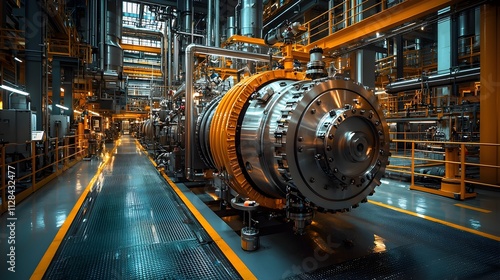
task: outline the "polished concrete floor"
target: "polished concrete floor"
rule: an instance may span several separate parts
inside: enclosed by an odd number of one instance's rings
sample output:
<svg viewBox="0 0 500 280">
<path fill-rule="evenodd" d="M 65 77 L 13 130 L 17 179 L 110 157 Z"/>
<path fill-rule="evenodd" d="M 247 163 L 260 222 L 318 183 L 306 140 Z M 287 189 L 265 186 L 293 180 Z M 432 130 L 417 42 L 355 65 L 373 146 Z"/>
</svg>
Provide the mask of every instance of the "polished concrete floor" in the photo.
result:
<svg viewBox="0 0 500 280">
<path fill-rule="evenodd" d="M 6 212 L 0 218 L 0 279 L 29 279 L 33 272 L 70 212 L 88 184 L 94 176 L 101 160 L 96 158 L 90 161 L 81 161 L 17 205 L 15 215 L 17 219 L 15 231 L 16 241 L 15 259 L 16 263 L 15 273 L 8 271 L 7 256 L 9 245 L 7 239 L 9 234 L 7 226 L 8 222 Z"/>
<path fill-rule="evenodd" d="M 475 199 L 459 201 L 422 192 L 410 191 L 407 183 L 384 179 L 374 195 L 364 204 L 348 213 L 336 214 L 317 214 L 304 236 L 293 235 L 290 226 L 278 231 L 274 223 L 266 231 L 266 217 L 260 217 L 261 225 L 260 249 L 254 252 L 241 251 L 239 236 L 233 233 L 242 224 L 237 216 L 224 217 L 227 223 L 222 225 L 217 222 L 221 219 L 202 203 L 194 203 L 213 225 L 218 225 L 217 229 L 226 241 L 251 270 L 258 279 L 500 279 L 500 273 L 500 193 L 481 190 Z M 185 193 L 193 202 L 198 199 L 191 191 L 186 189 Z"/>
<path fill-rule="evenodd" d="M 374 196 L 366 203 L 348 213 L 336 214 L 318 214 L 303 236 L 294 235 L 289 225 L 273 220 L 269 221 L 264 214 L 256 215 L 261 221 L 260 249 L 253 252 L 242 251 L 237 227 L 239 216 L 235 215 L 221 218 L 189 188 L 181 183 L 174 184 L 224 241 L 236 258 L 240 259 L 256 279 L 463 279 L 500 279 L 500 192 L 478 190 L 477 198 L 461 201 L 416 191 L 410 191 L 407 183 L 387 179 L 383 179 Z M 32 273 L 76 202 L 97 169 L 97 161 L 80 163 L 16 207 L 18 222 L 16 229 L 16 274 L 7 271 L 7 223 L 6 214 L 0 217 L 1 230 L 0 279 L 28 279 Z M 145 171 L 140 168 L 141 172 L 134 173 L 134 180 L 147 184 L 153 170 Z M 109 175 L 119 171 L 111 160 L 108 171 Z M 141 193 L 131 190 L 123 199 L 131 199 Z M 116 183 L 120 176 L 111 176 L 117 185 L 131 186 L 124 181 Z M 153 185 L 160 185 L 166 189 L 170 188 L 168 183 L 155 181 Z M 114 156 L 115 161 L 127 161 L 127 157 Z M 198 263 L 193 261 L 186 265 L 195 270 Z M 102 234 L 108 236 L 107 226 L 103 225 Z M 166 275 L 164 279 L 187 279 L 181 276 L 172 278 Z M 119 212 L 128 212 L 130 208 L 114 209 Z M 123 232 L 136 232 L 131 228 L 122 228 Z M 138 147 L 130 146 L 132 153 L 137 153 Z M 114 251 L 128 251 L 123 246 Z M 120 278 L 134 279 L 119 273 Z M 157 246 L 154 237 L 150 246 Z M 154 265 L 142 261 L 142 266 Z M 131 150 L 118 151 L 117 155 Z M 110 279 L 104 276 L 93 279 Z M 133 161 L 128 164 L 136 164 L 140 161 Z M 141 264 L 140 257 L 135 263 Z M 164 211 L 173 212 L 166 207 Z"/>
</svg>

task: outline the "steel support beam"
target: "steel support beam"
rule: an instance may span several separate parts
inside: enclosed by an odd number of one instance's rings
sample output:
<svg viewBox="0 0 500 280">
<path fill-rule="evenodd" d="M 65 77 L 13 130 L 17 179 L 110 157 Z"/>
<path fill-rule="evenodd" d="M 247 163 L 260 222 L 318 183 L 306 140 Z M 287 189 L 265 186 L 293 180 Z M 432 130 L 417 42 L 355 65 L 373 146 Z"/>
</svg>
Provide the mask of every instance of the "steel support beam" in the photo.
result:
<svg viewBox="0 0 500 280">
<path fill-rule="evenodd" d="M 60 104 L 61 98 L 61 64 L 59 60 L 55 58 L 52 62 L 52 94 L 51 98 L 52 102 L 52 110 L 51 114 L 54 115 L 59 115 L 60 113 L 60 108 L 54 105 L 59 104 Z"/>
<path fill-rule="evenodd" d="M 135 45 L 127 44 L 120 44 L 125 52 L 126 50 L 133 51 L 148 52 L 150 53 L 161 54 L 161 48 L 144 46 Z"/>
<path fill-rule="evenodd" d="M 64 115 L 69 115 L 72 122 L 73 118 L 73 86 L 74 72 L 74 68 L 72 67 L 64 67 L 64 79 L 62 82 L 62 87 L 64 90 L 64 106 L 68 107 L 69 109 L 64 112 Z"/>
<path fill-rule="evenodd" d="M 435 0 L 431 1 L 413 0 L 408 0 L 367 18 L 360 22 L 329 35 L 306 46 L 304 51 L 308 52 L 315 47 L 323 48 L 326 52 L 330 50 L 339 48 L 354 42 L 358 42 L 362 39 L 376 34 L 376 32 L 384 32 L 390 29 L 423 17 L 437 11 L 442 8 L 460 2 L 456 0 Z"/>
<path fill-rule="evenodd" d="M 481 48 L 480 57 L 481 64 L 480 71 L 480 81 L 481 85 L 480 100 L 480 142 L 485 143 L 499 143 L 500 131 L 500 123 L 498 117 L 498 109 L 500 105 L 500 100 L 499 96 L 500 88 L 500 71 L 497 69 L 500 64 L 500 56 L 498 53 L 500 46 L 500 4 L 496 1 L 481 6 L 481 17 L 480 44 Z M 495 146 L 482 146 L 480 150 L 480 164 L 494 165 L 498 166 L 500 162 L 500 149 Z M 500 170 L 494 168 L 480 167 L 480 180 L 485 183 L 496 184 L 500 183 Z"/>
<path fill-rule="evenodd" d="M 36 113 L 36 130 L 42 130 L 43 122 L 42 103 L 44 91 L 44 85 L 43 81 L 44 73 L 43 71 L 44 49 L 43 29 L 45 25 L 40 20 L 40 15 L 44 15 L 43 4 L 39 1 L 26 1 L 25 16 L 23 25 L 24 27 L 26 40 L 25 59 L 26 91 L 30 93 L 32 108 Z"/>
</svg>

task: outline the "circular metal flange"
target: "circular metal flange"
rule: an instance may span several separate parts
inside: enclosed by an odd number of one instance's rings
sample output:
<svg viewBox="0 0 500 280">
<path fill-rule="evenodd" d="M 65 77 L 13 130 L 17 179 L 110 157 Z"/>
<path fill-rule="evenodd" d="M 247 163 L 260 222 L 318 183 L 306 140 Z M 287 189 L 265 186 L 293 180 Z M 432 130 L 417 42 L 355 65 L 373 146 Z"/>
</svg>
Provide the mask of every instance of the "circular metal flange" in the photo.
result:
<svg viewBox="0 0 500 280">
<path fill-rule="evenodd" d="M 210 144 L 210 150 L 214 163 L 218 170 L 227 172 L 229 180 L 230 187 L 238 193 L 257 202 L 263 207 L 274 209 L 283 209 L 286 200 L 278 198 L 273 198 L 259 192 L 246 178 L 244 172 L 245 166 L 240 165 L 237 150 L 238 142 L 236 138 L 238 126 L 238 120 L 243 113 L 245 106 L 252 94 L 271 81 L 281 79 L 301 80 L 304 78 L 302 73 L 289 72 L 285 70 L 275 70 L 254 75 L 242 81 L 229 90 L 222 98 L 216 109 L 210 124 L 209 136 Z"/>
<path fill-rule="evenodd" d="M 367 109 L 359 109 L 346 110 L 339 114 L 333 122 L 329 124 L 327 134 L 332 137 L 325 137 L 322 145 L 325 163 L 328 168 L 327 172 L 333 175 L 344 184 L 349 185 L 364 186 L 367 182 L 366 175 L 376 172 L 377 160 L 377 153 L 380 149 L 380 140 L 384 137 L 378 134 L 377 127 L 380 123 L 378 119 L 373 117 L 373 113 L 364 113 Z"/>
<path fill-rule="evenodd" d="M 309 89 L 293 111 L 288 126 L 286 151 L 290 175 L 301 194 L 319 207 L 333 210 L 346 209 L 363 201 L 373 190 L 383 175 L 389 153 L 388 140 L 388 128 L 375 96 L 359 84 L 346 80 L 335 78 L 309 82 L 314 85 Z"/>
<path fill-rule="evenodd" d="M 196 124 L 196 128 L 195 133 L 197 148 L 201 158 L 204 164 L 211 168 L 217 168 L 210 152 L 210 140 L 209 142 L 210 134 L 210 122 L 212 119 L 215 112 L 216 107 L 220 102 L 222 96 L 218 96 L 212 100 L 207 104 L 198 118 Z"/>
</svg>

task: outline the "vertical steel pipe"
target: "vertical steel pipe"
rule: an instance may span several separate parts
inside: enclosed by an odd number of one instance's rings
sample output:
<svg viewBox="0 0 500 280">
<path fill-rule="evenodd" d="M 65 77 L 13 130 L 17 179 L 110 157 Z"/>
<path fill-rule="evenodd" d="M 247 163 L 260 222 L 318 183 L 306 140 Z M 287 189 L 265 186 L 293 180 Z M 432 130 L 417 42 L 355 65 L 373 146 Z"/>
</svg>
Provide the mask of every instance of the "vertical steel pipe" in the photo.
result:
<svg viewBox="0 0 500 280">
<path fill-rule="evenodd" d="M 186 135 L 185 174 L 187 179 L 192 179 L 195 171 L 191 169 L 194 161 L 194 152 L 197 150 L 194 144 L 195 134 L 195 122 L 196 120 L 194 115 L 195 109 L 193 94 L 194 58 L 195 54 L 206 54 L 242 59 L 261 61 L 269 62 L 269 56 L 265 54 L 250 53 L 246 52 L 219 48 L 202 46 L 200 45 L 190 44 L 186 49 L 185 53 L 186 75 L 186 94 L 185 98 L 186 102 L 185 106 L 186 114 Z"/>
</svg>

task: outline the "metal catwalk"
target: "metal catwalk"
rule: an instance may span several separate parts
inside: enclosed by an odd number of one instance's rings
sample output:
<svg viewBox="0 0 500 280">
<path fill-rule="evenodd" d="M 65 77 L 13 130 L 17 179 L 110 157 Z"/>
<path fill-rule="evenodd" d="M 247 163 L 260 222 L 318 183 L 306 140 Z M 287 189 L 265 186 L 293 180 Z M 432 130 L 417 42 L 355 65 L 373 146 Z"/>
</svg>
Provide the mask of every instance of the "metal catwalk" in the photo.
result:
<svg viewBox="0 0 500 280">
<path fill-rule="evenodd" d="M 70 228 L 43 278 L 50 279 L 238 279 L 239 275 L 223 256 L 209 237 L 166 185 L 145 154 L 140 151 L 132 138 L 123 137 L 108 166 L 104 169 L 98 184 L 90 194 Z"/>
</svg>

